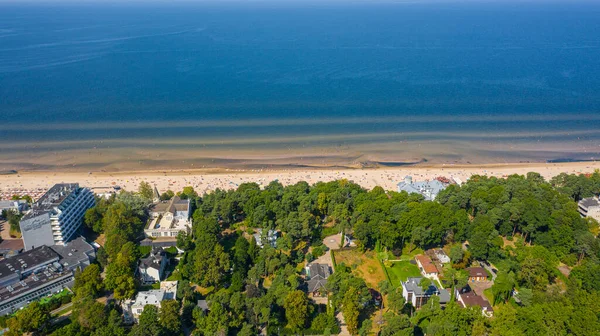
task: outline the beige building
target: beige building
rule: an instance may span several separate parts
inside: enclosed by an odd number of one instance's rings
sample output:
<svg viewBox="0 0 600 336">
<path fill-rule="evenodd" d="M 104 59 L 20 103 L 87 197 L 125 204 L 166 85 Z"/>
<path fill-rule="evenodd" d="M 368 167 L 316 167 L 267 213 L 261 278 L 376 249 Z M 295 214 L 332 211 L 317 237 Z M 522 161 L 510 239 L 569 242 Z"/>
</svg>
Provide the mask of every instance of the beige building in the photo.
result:
<svg viewBox="0 0 600 336">
<path fill-rule="evenodd" d="M 176 237 L 180 231 L 186 231 L 191 230 L 190 207 L 190 203 L 189 199 L 182 199 L 175 195 L 171 200 L 165 201 L 159 201 L 151 205 L 149 210 L 150 216 L 149 222 L 145 228 L 144 232 L 147 237 L 155 238 L 162 237 Z"/>
</svg>

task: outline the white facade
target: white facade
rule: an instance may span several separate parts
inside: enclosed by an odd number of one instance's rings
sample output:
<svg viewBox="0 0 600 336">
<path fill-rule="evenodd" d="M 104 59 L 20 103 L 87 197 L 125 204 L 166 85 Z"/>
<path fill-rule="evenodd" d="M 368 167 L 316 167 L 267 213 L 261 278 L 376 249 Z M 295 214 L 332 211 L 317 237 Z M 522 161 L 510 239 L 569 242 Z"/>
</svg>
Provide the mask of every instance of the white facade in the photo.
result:
<svg viewBox="0 0 600 336">
<path fill-rule="evenodd" d="M 182 231 L 186 232 L 191 229 L 190 210 L 190 202 L 188 198 L 183 200 L 176 196 L 174 196 L 171 200 L 154 204 L 150 207 L 150 220 L 144 231 L 145 235 L 152 238 L 165 237 L 177 237 L 178 233 Z"/>
<path fill-rule="evenodd" d="M 150 284 L 155 283 L 161 281 L 165 270 L 168 263 L 168 259 L 160 248 L 155 248 L 148 257 L 141 259 L 138 268 L 138 274 L 143 284 Z"/>
<path fill-rule="evenodd" d="M 88 189 L 79 187 L 75 182 L 74 184 L 56 184 L 37 201 L 33 204 L 32 208 L 23 218 L 20 223 L 21 230 L 25 249 L 28 250 L 38 246 L 45 245 L 49 246 L 56 245 L 63 245 L 74 237 L 81 226 L 84 215 L 86 210 L 94 206 L 95 200 L 92 192 Z"/>
<path fill-rule="evenodd" d="M 600 222 L 600 202 L 596 196 L 592 198 L 587 198 L 583 199 L 578 202 L 578 210 L 581 216 L 593 218 Z"/>
<path fill-rule="evenodd" d="M 122 304 L 124 319 L 126 323 L 132 323 L 137 322 L 146 305 L 153 305 L 160 309 L 162 301 L 172 299 L 172 300 L 176 299 L 177 285 L 177 281 L 165 281 L 161 282 L 160 289 L 156 290 L 142 291 L 137 294 L 135 300 L 125 300 Z"/>
</svg>

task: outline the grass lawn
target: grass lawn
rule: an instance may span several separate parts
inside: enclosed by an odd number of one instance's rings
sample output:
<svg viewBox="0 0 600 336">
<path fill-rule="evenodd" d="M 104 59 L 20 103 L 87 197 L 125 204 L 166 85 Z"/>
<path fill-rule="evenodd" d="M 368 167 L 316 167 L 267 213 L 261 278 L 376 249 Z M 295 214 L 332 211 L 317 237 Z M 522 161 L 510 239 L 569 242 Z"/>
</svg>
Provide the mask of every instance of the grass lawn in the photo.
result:
<svg viewBox="0 0 600 336">
<path fill-rule="evenodd" d="M 493 293 L 491 288 L 490 288 L 483 290 L 483 293 L 485 297 L 491 305 L 492 303 L 493 305 Z"/>
<path fill-rule="evenodd" d="M 393 286 L 400 286 L 400 281 L 405 281 L 409 277 L 415 277 L 420 276 L 420 272 L 417 266 L 412 264 L 407 260 L 401 260 L 403 261 L 393 262 L 391 267 L 386 267 L 389 276 Z"/>
<path fill-rule="evenodd" d="M 343 250 L 335 250 L 335 256 L 336 264 L 339 265 L 343 263 L 347 266 L 351 267 L 354 274 L 355 275 L 363 278 L 368 286 L 374 288 L 378 288 L 378 283 L 386 279 L 385 275 L 376 257 L 376 254 L 372 251 L 362 252 L 357 249 L 347 249 Z"/>
<path fill-rule="evenodd" d="M 47 296 L 42 297 L 39 301 L 40 304 L 45 304 L 49 303 L 52 299 L 56 298 L 59 299 L 64 296 L 66 296 L 70 294 L 70 291 L 66 289 L 64 289 L 64 290 L 49 297 Z"/>
</svg>

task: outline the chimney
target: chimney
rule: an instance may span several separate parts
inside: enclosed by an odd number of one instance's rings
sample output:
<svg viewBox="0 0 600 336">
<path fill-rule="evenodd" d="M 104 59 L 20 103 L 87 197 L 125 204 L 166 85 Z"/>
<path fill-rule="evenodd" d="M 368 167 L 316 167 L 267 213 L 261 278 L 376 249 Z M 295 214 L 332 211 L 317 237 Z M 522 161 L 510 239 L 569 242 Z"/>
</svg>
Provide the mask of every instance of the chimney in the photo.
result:
<svg viewBox="0 0 600 336">
<path fill-rule="evenodd" d="M 406 176 L 404 180 L 405 184 L 412 184 L 412 176 Z"/>
</svg>

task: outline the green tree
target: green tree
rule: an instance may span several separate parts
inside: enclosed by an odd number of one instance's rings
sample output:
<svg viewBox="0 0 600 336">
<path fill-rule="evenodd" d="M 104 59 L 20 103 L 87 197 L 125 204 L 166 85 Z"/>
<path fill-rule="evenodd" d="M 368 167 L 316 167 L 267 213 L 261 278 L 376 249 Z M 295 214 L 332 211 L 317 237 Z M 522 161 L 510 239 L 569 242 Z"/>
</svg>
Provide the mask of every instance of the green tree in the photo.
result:
<svg viewBox="0 0 600 336">
<path fill-rule="evenodd" d="M 101 272 L 100 267 L 96 264 L 92 264 L 81 271 L 76 271 L 74 285 L 72 290 L 76 293 L 81 287 L 88 287 L 90 293 L 93 298 L 98 296 L 103 287 L 101 276 Z"/>
<path fill-rule="evenodd" d="M 345 293 L 344 298 L 342 304 L 342 311 L 348 330 L 350 334 L 354 335 L 358 333 L 358 320 L 360 312 L 358 304 L 359 298 L 355 288 L 350 287 L 348 292 Z"/>
<path fill-rule="evenodd" d="M 146 305 L 140 315 L 139 319 L 138 324 L 133 327 L 130 334 L 132 336 L 160 336 L 163 332 L 161 326 L 159 322 L 159 317 L 158 308 L 153 305 Z"/>
<path fill-rule="evenodd" d="M 284 303 L 285 313 L 289 328 L 297 332 L 301 331 L 304 327 L 306 320 L 308 316 L 308 300 L 305 293 L 300 290 L 295 290 L 288 293 L 288 294 L 285 298 Z"/>
<path fill-rule="evenodd" d="M 138 190 L 138 194 L 142 197 L 147 200 L 152 200 L 153 198 L 153 193 L 154 195 L 153 189 L 148 182 L 142 181 L 139 185 Z"/>
<path fill-rule="evenodd" d="M 9 330 L 6 335 L 10 336 L 15 335 L 22 335 L 26 333 L 44 334 L 48 327 L 51 319 L 48 309 L 42 305 L 38 301 L 34 301 L 24 308 L 16 313 L 14 317 L 10 318 L 7 322 Z"/>
<path fill-rule="evenodd" d="M 161 306 L 159 316 L 159 320 L 160 324 L 167 335 L 180 335 L 182 332 L 181 326 L 182 327 L 180 316 L 179 314 L 180 306 L 179 302 L 175 300 L 166 300 L 161 302 Z"/>
</svg>

